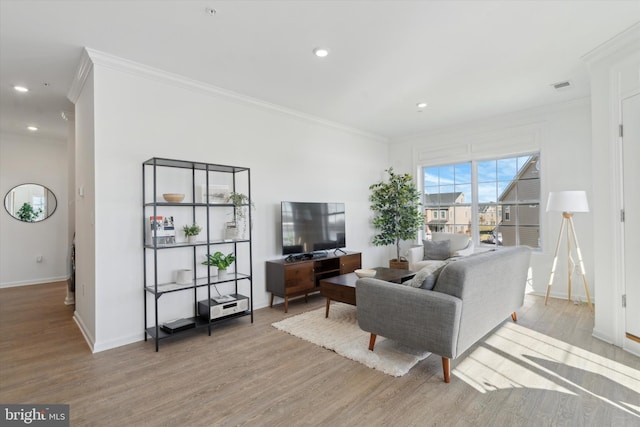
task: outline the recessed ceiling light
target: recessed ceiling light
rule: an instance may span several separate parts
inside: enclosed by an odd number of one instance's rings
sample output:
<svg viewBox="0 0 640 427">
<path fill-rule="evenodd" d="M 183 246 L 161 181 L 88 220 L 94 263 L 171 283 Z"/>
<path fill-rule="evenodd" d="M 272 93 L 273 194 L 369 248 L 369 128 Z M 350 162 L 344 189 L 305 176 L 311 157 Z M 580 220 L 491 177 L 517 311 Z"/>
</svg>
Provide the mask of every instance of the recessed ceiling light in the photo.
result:
<svg viewBox="0 0 640 427">
<path fill-rule="evenodd" d="M 313 48 L 313 52 L 317 57 L 321 57 L 321 58 L 325 57 L 329 54 L 329 50 L 325 48 L 322 48 L 318 47 L 314 49 Z"/>
<path fill-rule="evenodd" d="M 208 8 L 205 8 L 205 12 L 211 16 L 215 15 L 217 13 L 216 9 L 210 7 L 206 7 Z"/>
<path fill-rule="evenodd" d="M 33 132 L 38 131 L 38 127 L 34 126 L 27 126 L 27 128 L 28 130 Z"/>
<path fill-rule="evenodd" d="M 427 107 L 427 103 L 425 102 L 420 102 L 416 104 L 417 107 L 421 109 L 425 108 Z"/>
<path fill-rule="evenodd" d="M 14 85 L 14 90 L 18 91 L 19 92 L 28 92 L 29 90 L 29 89 L 23 86 L 16 85 L 15 87 Z"/>
</svg>

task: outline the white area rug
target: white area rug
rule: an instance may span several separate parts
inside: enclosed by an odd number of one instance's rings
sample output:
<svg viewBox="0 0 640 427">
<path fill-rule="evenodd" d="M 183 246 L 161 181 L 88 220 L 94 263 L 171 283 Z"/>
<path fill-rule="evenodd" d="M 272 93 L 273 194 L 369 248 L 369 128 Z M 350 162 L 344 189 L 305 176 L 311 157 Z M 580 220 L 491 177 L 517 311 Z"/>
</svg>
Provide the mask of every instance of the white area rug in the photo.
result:
<svg viewBox="0 0 640 427">
<path fill-rule="evenodd" d="M 413 350 L 394 341 L 378 336 L 375 345 L 373 352 L 368 350 L 370 334 L 359 328 L 356 317 L 356 307 L 346 304 L 333 302 L 330 307 L 329 318 L 325 318 L 325 308 L 319 309 L 294 316 L 272 324 L 276 328 L 312 343 L 336 352 L 342 356 L 361 363 L 368 367 L 396 377 L 404 375 L 418 362 L 426 358 L 431 353 Z"/>
</svg>

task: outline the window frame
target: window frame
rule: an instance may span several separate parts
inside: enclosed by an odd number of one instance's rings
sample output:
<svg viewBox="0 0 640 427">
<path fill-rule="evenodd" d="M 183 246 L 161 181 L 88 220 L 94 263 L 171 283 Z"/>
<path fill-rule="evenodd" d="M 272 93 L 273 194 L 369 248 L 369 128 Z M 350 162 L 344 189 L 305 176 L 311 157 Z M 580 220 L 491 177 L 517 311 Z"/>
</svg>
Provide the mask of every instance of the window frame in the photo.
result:
<svg viewBox="0 0 640 427">
<path fill-rule="evenodd" d="M 425 169 L 443 167 L 453 167 L 463 164 L 471 164 L 471 233 L 471 238 L 476 246 L 492 246 L 480 242 L 480 238 L 479 217 L 480 213 L 479 209 L 480 205 L 495 205 L 497 208 L 505 203 L 498 200 L 492 203 L 479 203 L 479 190 L 478 163 L 496 160 L 495 161 L 529 156 L 533 158 L 537 157 L 536 171 L 540 171 L 541 156 L 541 150 L 537 149 L 520 153 L 502 154 L 495 154 L 490 156 L 467 159 L 444 159 L 440 162 L 429 163 L 418 166 L 420 180 L 419 185 L 424 204 L 426 191 L 425 186 Z M 525 202 L 519 203 L 516 201 L 504 207 L 508 210 L 504 213 L 509 217 L 508 221 L 516 227 L 517 241 L 519 245 L 519 240 L 520 226 L 519 221 L 513 221 L 510 214 L 511 206 L 517 207 L 523 205 L 530 205 L 532 200 L 537 203 L 538 209 L 538 246 L 534 247 L 528 246 L 534 251 L 543 252 L 542 192 L 543 188 L 543 180 L 541 172 L 538 177 L 539 188 L 538 191 L 539 195 L 538 199 L 530 199 Z M 424 238 L 426 233 L 426 221 L 425 226 L 421 232 L 420 239 Z M 434 211 L 442 210 L 440 208 L 428 207 Z M 453 226 L 457 229 L 459 224 L 455 223 Z M 425 206 L 422 207 L 426 218 Z M 519 169 L 514 177 L 517 178 Z M 526 224 L 522 226 L 526 228 Z M 496 247 L 499 247 L 496 242 Z"/>
</svg>

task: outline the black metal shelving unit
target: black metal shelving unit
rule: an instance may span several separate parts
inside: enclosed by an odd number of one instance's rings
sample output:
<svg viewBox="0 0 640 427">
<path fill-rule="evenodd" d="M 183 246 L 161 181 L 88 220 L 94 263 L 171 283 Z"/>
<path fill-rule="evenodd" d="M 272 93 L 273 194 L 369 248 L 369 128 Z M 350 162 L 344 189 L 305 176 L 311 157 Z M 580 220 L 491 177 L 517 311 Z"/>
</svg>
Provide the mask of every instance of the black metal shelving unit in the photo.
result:
<svg viewBox="0 0 640 427">
<path fill-rule="evenodd" d="M 251 181 L 249 168 L 161 158 L 152 158 L 142 163 L 143 259 L 145 341 L 150 337 L 154 339 L 156 351 L 159 351 L 159 341 L 193 329 L 207 328 L 210 336 L 213 324 L 249 315 L 253 324 L 253 269 L 251 241 L 252 237 Z M 213 223 L 220 224 L 224 216 L 232 213 L 234 222 L 236 213 L 233 204 L 210 199 L 209 186 L 220 180 L 228 183 L 230 191 L 246 194 L 248 198 L 247 204 L 246 229 L 248 237 L 232 239 L 211 239 Z M 193 243 L 181 242 L 159 243 L 156 229 L 149 230 L 150 217 L 156 218 L 165 211 L 178 212 L 184 222 L 197 223 L 196 218 L 205 218 L 205 224 L 201 224 L 206 239 Z M 206 301 L 212 301 L 212 286 L 218 293 L 218 287 L 233 290 L 228 294 L 248 298 L 248 306 L 246 310 L 215 319 L 208 315 L 204 317 L 198 313 L 198 291 L 206 288 Z M 193 292 L 193 311 L 180 319 L 193 323 L 193 327 L 184 331 L 166 332 L 161 325 L 170 319 L 161 319 L 159 300 L 181 292 Z M 159 266 L 158 256 L 161 251 L 191 251 L 194 278 L 190 284 L 180 284 L 169 281 L 160 282 L 159 275 L 168 273 L 159 269 L 179 268 L 174 265 Z M 236 257 L 236 272 L 231 272 L 222 280 L 212 273 L 212 268 L 208 267 L 206 277 L 196 277 L 197 267 L 204 259 L 204 255 L 212 254 L 218 250 L 224 253 L 233 252 Z M 164 201 L 159 193 L 165 190 L 158 187 L 161 175 L 177 169 L 190 175 L 189 183 L 185 185 L 185 201 L 176 203 Z M 196 190 L 200 185 L 206 188 L 199 202 Z M 241 260 L 240 250 L 248 254 L 248 260 Z M 150 310 L 153 310 L 153 322 L 149 322 Z M 198 251 L 203 249 L 202 259 L 198 259 Z M 240 261 L 246 271 L 238 271 Z M 176 235 L 181 229 L 175 224 Z"/>
</svg>

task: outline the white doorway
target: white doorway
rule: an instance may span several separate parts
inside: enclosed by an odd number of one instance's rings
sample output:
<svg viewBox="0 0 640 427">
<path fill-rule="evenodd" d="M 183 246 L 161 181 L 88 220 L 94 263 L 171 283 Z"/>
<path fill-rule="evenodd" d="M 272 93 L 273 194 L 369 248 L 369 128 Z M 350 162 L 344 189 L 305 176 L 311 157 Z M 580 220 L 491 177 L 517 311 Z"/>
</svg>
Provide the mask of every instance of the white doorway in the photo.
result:
<svg viewBox="0 0 640 427">
<path fill-rule="evenodd" d="M 623 347 L 636 353 L 640 347 L 640 265 L 638 261 L 640 257 L 640 199 L 638 189 L 638 183 L 640 183 L 640 169 L 637 164 L 640 159 L 640 92 L 622 100 L 622 158 L 623 180 L 623 200 L 624 218 L 623 225 L 624 247 L 624 277 L 626 301 L 625 316 L 625 334 Z"/>
</svg>

